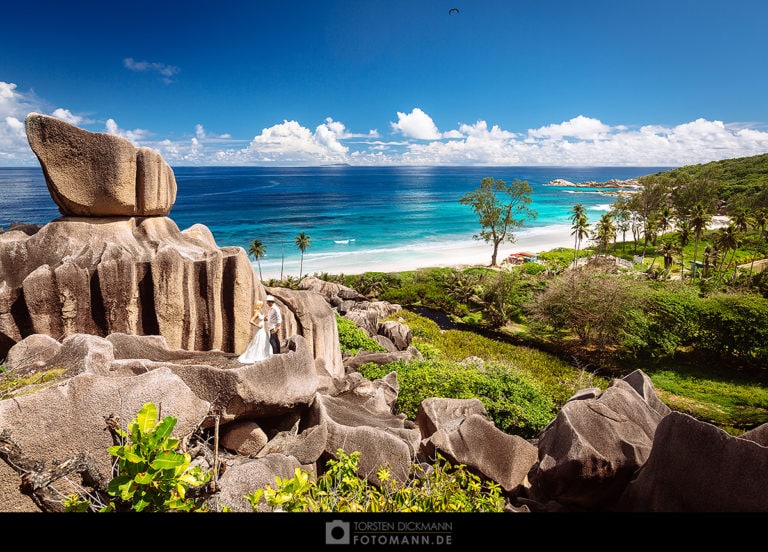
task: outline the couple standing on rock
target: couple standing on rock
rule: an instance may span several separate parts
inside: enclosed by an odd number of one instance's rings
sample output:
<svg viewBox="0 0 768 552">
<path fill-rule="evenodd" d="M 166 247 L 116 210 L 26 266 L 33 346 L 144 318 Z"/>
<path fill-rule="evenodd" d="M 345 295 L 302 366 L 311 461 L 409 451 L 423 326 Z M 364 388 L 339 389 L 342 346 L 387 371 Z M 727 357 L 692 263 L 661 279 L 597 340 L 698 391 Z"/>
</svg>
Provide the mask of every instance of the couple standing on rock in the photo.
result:
<svg viewBox="0 0 768 552">
<path fill-rule="evenodd" d="M 280 353 L 280 343 L 278 334 L 282 321 L 282 316 L 280 310 L 275 303 L 275 298 L 271 295 L 267 295 L 266 300 L 268 307 L 266 318 L 262 310 L 264 302 L 256 301 L 250 323 L 256 327 L 256 332 L 245 350 L 237 359 L 242 363 L 251 363 L 265 359 L 274 354 Z"/>
</svg>

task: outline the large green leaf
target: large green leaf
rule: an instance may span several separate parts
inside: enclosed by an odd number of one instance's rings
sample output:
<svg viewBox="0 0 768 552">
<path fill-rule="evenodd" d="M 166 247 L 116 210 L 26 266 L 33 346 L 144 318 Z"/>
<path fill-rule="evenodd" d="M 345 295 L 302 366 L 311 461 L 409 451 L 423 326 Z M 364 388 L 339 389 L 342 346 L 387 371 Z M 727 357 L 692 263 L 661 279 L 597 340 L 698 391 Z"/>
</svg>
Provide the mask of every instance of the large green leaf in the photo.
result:
<svg viewBox="0 0 768 552">
<path fill-rule="evenodd" d="M 124 500 L 130 500 L 135 489 L 135 483 L 131 477 L 122 475 L 112 479 L 108 485 L 108 493 L 113 496 L 119 496 Z"/>
<path fill-rule="evenodd" d="M 177 419 L 171 416 L 168 416 L 159 423 L 155 429 L 156 443 L 160 444 L 170 437 L 172 431 L 175 426 Z"/>
<path fill-rule="evenodd" d="M 124 454 L 124 446 L 118 445 L 114 445 L 116 446 L 111 446 L 108 448 L 108 452 L 111 456 L 115 456 L 122 457 Z"/>
<path fill-rule="evenodd" d="M 151 464 L 152 469 L 158 470 L 175 469 L 179 466 L 183 465 L 186 461 L 186 456 L 169 450 L 159 453 Z"/>
<path fill-rule="evenodd" d="M 144 404 L 138 413 L 136 419 L 139 431 L 145 435 L 153 431 L 157 424 L 158 414 L 158 410 L 154 403 L 149 402 Z"/>
<path fill-rule="evenodd" d="M 146 461 L 147 459 L 137 454 L 130 448 L 126 448 L 124 451 L 123 458 L 127 461 L 133 463 L 141 463 Z"/>
</svg>

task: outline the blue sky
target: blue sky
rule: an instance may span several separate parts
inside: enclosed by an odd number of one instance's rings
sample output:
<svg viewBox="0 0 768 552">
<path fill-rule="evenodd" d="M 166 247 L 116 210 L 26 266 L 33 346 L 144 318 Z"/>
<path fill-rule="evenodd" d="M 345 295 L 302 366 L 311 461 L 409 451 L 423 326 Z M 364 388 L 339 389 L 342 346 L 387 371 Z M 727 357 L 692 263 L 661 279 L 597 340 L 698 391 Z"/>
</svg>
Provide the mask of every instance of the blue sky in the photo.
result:
<svg viewBox="0 0 768 552">
<path fill-rule="evenodd" d="M 60 117 L 87 130 L 123 135 L 136 145 L 156 148 L 170 165 L 223 165 L 415 164 L 424 165 L 673 166 L 768 153 L 768 32 L 768 3 L 763 0 L 524 0 L 347 0 L 325 1 L 258 0 L 217 2 L 46 0 L 6 3 L 0 10 L 0 166 L 38 165 L 24 135 L 24 116 L 33 111 Z"/>
</svg>

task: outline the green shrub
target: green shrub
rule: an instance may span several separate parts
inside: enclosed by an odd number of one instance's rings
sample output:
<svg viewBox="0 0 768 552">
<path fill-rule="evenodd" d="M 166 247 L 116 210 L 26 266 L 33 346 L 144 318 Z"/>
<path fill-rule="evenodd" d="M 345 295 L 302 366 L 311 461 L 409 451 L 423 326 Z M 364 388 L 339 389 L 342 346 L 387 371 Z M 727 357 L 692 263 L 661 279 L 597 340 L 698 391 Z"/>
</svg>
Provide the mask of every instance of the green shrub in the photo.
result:
<svg viewBox="0 0 768 552">
<path fill-rule="evenodd" d="M 746 365 L 765 367 L 768 363 L 768 300 L 759 295 L 744 293 L 740 294 L 719 294 L 712 296 L 703 302 L 699 314 L 700 327 L 699 346 L 722 356 L 740 361 Z"/>
<path fill-rule="evenodd" d="M 463 465 L 451 465 L 439 455 L 430 470 L 414 464 L 412 473 L 407 484 L 399 484 L 385 467 L 376 472 L 382 486 L 374 486 L 358 475 L 360 452 L 355 451 L 347 455 L 342 448 L 336 451 L 337 459 L 328 461 L 326 471 L 313 482 L 309 473 L 296 467 L 293 478 L 276 478 L 276 488 L 269 485 L 245 496 L 255 512 L 262 498 L 273 511 L 294 512 L 453 512 L 461 513 L 482 512 L 502 512 L 505 500 L 502 496 L 500 486 L 492 481 L 484 482 Z"/>
<path fill-rule="evenodd" d="M 538 253 L 539 260 L 545 265 L 556 271 L 559 271 L 569 266 L 574 260 L 574 248 L 557 248 L 549 251 Z M 590 256 L 594 253 L 587 249 L 580 249 L 578 253 L 578 258 Z"/>
<path fill-rule="evenodd" d="M 433 358 L 456 364 L 469 357 L 480 357 L 487 363 L 507 366 L 541 383 L 541 388 L 553 401 L 556 405 L 561 406 L 576 392 L 586 387 L 607 387 L 609 381 L 585 370 L 583 366 L 574 366 L 548 353 L 534 348 L 508 343 L 500 339 L 494 339 L 474 332 L 462 330 L 448 330 L 442 331 L 436 322 L 404 308 L 396 314 L 412 331 L 413 338 L 412 345 L 418 349 L 424 344 L 429 344 L 432 350 L 437 349 L 440 353 Z"/>
<path fill-rule="evenodd" d="M 339 337 L 339 342 L 342 353 L 357 354 L 360 350 L 373 351 L 385 351 L 386 349 L 373 339 L 367 335 L 367 333 L 356 325 L 353 321 L 336 314 L 336 319 Z"/>
<path fill-rule="evenodd" d="M 474 367 L 450 362 L 398 361 L 384 365 L 366 364 L 357 369 L 368 379 L 380 379 L 394 370 L 397 374 L 399 393 L 395 407 L 398 412 L 404 414 L 408 419 L 415 420 L 419 405 L 423 400 L 433 397 L 465 399 L 472 398 L 479 399 L 497 428 L 507 433 L 512 433 L 527 438 L 536 436 L 556 415 L 556 406 L 551 396 L 544 392 L 536 381 L 521 372 L 506 366 L 492 365 L 480 370 Z"/>
<path fill-rule="evenodd" d="M 645 352 L 650 356 L 655 357 L 672 356 L 681 347 L 692 343 L 698 330 L 699 310 L 701 301 L 695 288 L 676 282 L 670 282 L 648 288 L 643 300 L 643 309 L 646 314 L 648 324 L 645 339 L 646 343 Z"/>
<path fill-rule="evenodd" d="M 550 269 L 544 264 L 536 262 L 537 263 L 525 263 L 519 267 L 521 273 L 525 275 L 535 276 L 545 272 Z"/>
</svg>

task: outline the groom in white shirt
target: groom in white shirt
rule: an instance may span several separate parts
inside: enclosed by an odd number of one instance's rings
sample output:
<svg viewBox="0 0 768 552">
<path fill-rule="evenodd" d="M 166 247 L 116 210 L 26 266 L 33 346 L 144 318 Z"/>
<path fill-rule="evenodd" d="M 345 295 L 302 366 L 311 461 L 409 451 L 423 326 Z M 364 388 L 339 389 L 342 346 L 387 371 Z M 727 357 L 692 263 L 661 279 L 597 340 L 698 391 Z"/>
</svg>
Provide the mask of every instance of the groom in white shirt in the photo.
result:
<svg viewBox="0 0 768 552">
<path fill-rule="evenodd" d="M 267 323 L 268 331 L 273 354 L 277 354 L 280 353 L 280 342 L 278 334 L 282 323 L 282 316 L 280 310 L 275 303 L 275 299 L 272 295 L 268 295 L 266 301 L 268 306 Z"/>
</svg>

